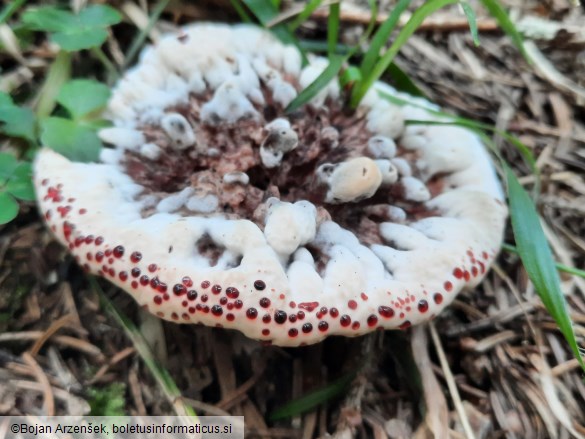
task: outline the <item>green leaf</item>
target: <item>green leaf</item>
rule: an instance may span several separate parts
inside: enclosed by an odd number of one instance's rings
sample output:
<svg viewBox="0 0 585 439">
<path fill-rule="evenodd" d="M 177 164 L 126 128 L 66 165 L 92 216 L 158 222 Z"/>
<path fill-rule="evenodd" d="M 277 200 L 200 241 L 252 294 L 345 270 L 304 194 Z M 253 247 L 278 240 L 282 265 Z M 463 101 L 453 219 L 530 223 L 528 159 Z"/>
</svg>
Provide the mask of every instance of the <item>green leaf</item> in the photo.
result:
<svg viewBox="0 0 585 439">
<path fill-rule="evenodd" d="M 582 368 L 585 372 L 585 362 L 580 353 L 569 314 L 566 300 L 560 288 L 560 280 L 554 262 L 553 256 L 541 226 L 538 215 L 531 199 L 519 182 L 509 166 L 505 165 L 506 176 L 512 225 L 519 255 L 528 274 L 545 306 L 556 322 Z"/>
<path fill-rule="evenodd" d="M 270 414 L 269 419 L 273 421 L 294 416 L 307 411 L 331 399 L 344 393 L 347 389 L 355 376 L 355 373 L 350 373 L 321 389 L 315 391 L 295 400 L 291 401 Z"/>
<path fill-rule="evenodd" d="M 9 136 L 14 137 L 23 138 L 31 141 L 35 141 L 35 117 L 33 112 L 29 109 L 16 106 L 4 106 L 0 105 L 0 131 Z"/>
<path fill-rule="evenodd" d="M 98 160 L 102 145 L 96 133 L 87 128 L 77 125 L 71 120 L 55 117 L 51 117 L 41 121 L 41 140 L 43 144 L 64 155 L 74 161 L 89 162 Z"/>
<path fill-rule="evenodd" d="M 110 89 L 105 85 L 96 81 L 81 79 L 77 79 L 66 83 L 61 89 L 57 97 L 57 101 L 68 110 L 73 119 L 78 119 L 105 107 L 110 96 Z"/>
<path fill-rule="evenodd" d="M 99 5 L 95 4 L 87 7 L 81 10 L 78 16 L 79 21 L 85 26 L 90 27 L 108 27 L 119 23 L 122 18 L 121 14 L 115 9 L 106 5 Z"/>
<path fill-rule="evenodd" d="M 340 76 L 340 83 L 342 87 L 349 86 L 361 80 L 361 73 L 358 67 L 350 66 L 344 70 Z"/>
<path fill-rule="evenodd" d="M 107 32 L 103 29 L 91 29 L 91 30 L 76 28 L 71 28 L 63 32 L 58 32 L 51 35 L 51 40 L 58 45 L 65 51 L 73 52 L 100 46 L 104 43 L 107 38 Z"/>
<path fill-rule="evenodd" d="M 13 197 L 9 194 L 4 192 L 0 192 L 0 224 L 5 224 L 13 220 L 17 216 L 19 208 L 18 204 Z"/>
<path fill-rule="evenodd" d="M 480 45 L 476 15 L 471 6 L 465 1 L 460 3 L 467 18 L 470 28 L 470 32 L 472 36 L 475 47 Z"/>
<path fill-rule="evenodd" d="M 36 198 L 34 189 L 31 178 L 27 180 L 23 180 L 19 179 L 9 180 L 5 187 L 5 191 L 9 193 L 16 198 L 26 201 L 34 201 Z"/>
<path fill-rule="evenodd" d="M 483 5 L 496 20 L 505 33 L 509 36 L 514 44 L 528 63 L 532 65 L 532 60 L 525 49 L 522 36 L 515 26 L 501 3 L 497 0 L 479 0 Z"/>
<path fill-rule="evenodd" d="M 13 102 L 12 98 L 7 93 L 1 92 L 0 93 L 0 107 L 5 106 L 9 106 L 14 105 Z"/>
<path fill-rule="evenodd" d="M 75 17 L 71 12 L 52 6 L 46 6 L 44 7 L 32 8 L 25 11 L 22 17 L 22 22 L 34 30 L 50 32 L 55 32 L 64 31 L 72 27 L 76 27 L 77 25 Z"/>
<path fill-rule="evenodd" d="M 434 12 L 439 9 L 450 4 L 457 3 L 459 0 L 429 0 L 417 9 L 406 24 L 401 30 L 398 35 L 389 48 L 371 70 L 362 69 L 362 73 L 363 79 L 358 86 L 354 88 L 351 99 L 351 107 L 356 109 L 361 100 L 375 81 L 379 79 L 389 66 L 400 49 L 407 41 L 425 19 Z"/>
<path fill-rule="evenodd" d="M 331 81 L 336 77 L 346 59 L 346 56 L 335 55 L 330 58 L 329 64 L 327 67 L 310 85 L 300 92 L 298 96 L 291 102 L 285 110 L 285 112 L 289 113 L 294 111 L 310 101 L 314 97 Z"/>
<path fill-rule="evenodd" d="M 397 90 L 405 92 L 411 95 L 416 96 L 424 97 L 425 95 L 422 91 L 406 72 L 399 67 L 395 62 L 391 63 L 386 72 L 392 79 L 392 81 Z"/>
<path fill-rule="evenodd" d="M 10 178 L 18 167 L 18 162 L 16 158 L 12 154 L 0 152 L 0 178 L 5 179 Z"/>
<path fill-rule="evenodd" d="M 51 32 L 51 40 L 67 51 L 75 51 L 100 46 L 107 38 L 106 28 L 111 25 L 119 23 L 122 17 L 114 8 L 104 5 L 93 5 L 84 9 L 77 15 L 65 10 L 50 6 L 30 9 L 23 14 L 23 22 L 35 30 Z"/>
</svg>

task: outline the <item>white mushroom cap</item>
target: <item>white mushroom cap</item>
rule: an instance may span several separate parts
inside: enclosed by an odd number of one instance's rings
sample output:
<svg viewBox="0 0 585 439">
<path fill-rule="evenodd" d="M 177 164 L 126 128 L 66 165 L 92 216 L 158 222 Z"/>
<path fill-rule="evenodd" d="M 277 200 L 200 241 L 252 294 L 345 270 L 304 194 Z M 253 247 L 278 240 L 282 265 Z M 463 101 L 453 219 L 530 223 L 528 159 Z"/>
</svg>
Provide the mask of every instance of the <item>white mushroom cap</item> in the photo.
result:
<svg viewBox="0 0 585 439">
<path fill-rule="evenodd" d="M 340 147 L 329 151 L 332 162 L 312 170 L 327 186 L 326 202 L 349 203 L 375 195 L 370 202 L 387 209 L 373 227 L 377 244 L 371 244 L 352 223 L 356 205 L 321 206 L 294 197 L 306 188 L 294 187 L 280 199 L 263 204 L 267 214 L 259 220 L 224 212 L 221 190 L 242 194 L 258 190 L 256 169 L 248 167 L 204 170 L 218 178 L 216 187 L 196 178 L 166 191 L 150 190 L 125 174 L 123 158 L 134 155 L 141 166 L 151 152 L 139 132 L 146 119 L 158 125 L 166 115 L 195 97 L 205 103 L 188 115 L 197 125 L 213 124 L 213 130 L 237 130 L 248 124 L 258 128 L 245 142 L 261 145 L 264 120 L 261 102 L 274 102 L 279 80 L 297 90 L 321 72 L 328 61 L 314 58 L 302 69 L 298 50 L 283 45 L 265 31 L 249 26 L 198 24 L 185 28 L 185 41 L 167 35 L 141 55 L 141 62 L 118 83 L 107 109 L 116 129 L 130 130 L 132 140 L 115 131 L 104 134 L 116 148 L 103 149 L 100 164 L 74 163 L 46 148 L 40 150 L 34 162 L 34 181 L 39 206 L 48 226 L 87 271 L 103 276 L 133 296 L 140 306 L 166 320 L 238 329 L 250 337 L 283 346 L 317 343 L 328 335 L 358 336 L 379 328 L 403 328 L 431 319 L 453 300 L 457 293 L 480 282 L 499 250 L 507 213 L 502 192 L 488 154 L 476 135 L 460 128 L 417 125 L 404 127 L 405 118 L 432 119 L 426 108 L 437 109 L 430 103 L 398 93 L 385 84 L 375 83 L 359 109 L 368 130 L 359 150 L 343 156 L 344 129 L 338 126 Z M 181 159 L 201 153 L 202 161 L 221 158 L 224 153 L 220 142 L 182 152 L 165 146 L 157 155 L 174 151 Z M 312 103 L 319 108 L 338 98 L 339 88 L 335 81 Z M 413 104 L 398 108 L 377 95 L 378 90 L 410 100 Z M 366 139 L 381 136 L 399 145 L 371 150 Z M 261 169 L 258 150 L 244 144 L 250 153 L 236 164 L 250 160 Z M 287 119 L 275 119 L 273 127 L 292 129 Z M 305 147 L 298 122 L 294 122 L 299 148 Z M 391 183 L 394 178 L 388 163 L 398 172 L 399 179 Z M 285 161 L 290 144 L 279 151 Z M 431 192 L 425 182 L 436 176 Z M 246 180 L 246 189 L 231 184 Z M 424 214 L 413 216 L 409 208 Z"/>
</svg>

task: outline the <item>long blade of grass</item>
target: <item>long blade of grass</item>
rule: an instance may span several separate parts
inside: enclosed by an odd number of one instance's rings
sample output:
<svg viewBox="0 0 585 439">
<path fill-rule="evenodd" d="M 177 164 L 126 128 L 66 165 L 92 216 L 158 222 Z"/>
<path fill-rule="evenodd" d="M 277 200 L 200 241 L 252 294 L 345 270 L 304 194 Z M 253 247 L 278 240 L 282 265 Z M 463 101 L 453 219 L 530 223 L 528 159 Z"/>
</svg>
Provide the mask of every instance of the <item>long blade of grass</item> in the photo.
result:
<svg viewBox="0 0 585 439">
<path fill-rule="evenodd" d="M 437 10 L 450 4 L 457 3 L 459 0 L 430 0 L 417 9 L 406 24 L 402 29 L 390 47 L 375 65 L 372 70 L 367 72 L 360 84 L 354 88 L 350 103 L 352 108 L 357 108 L 361 100 L 375 81 L 379 79 L 391 63 L 398 52 L 425 19 Z"/>
<path fill-rule="evenodd" d="M 311 15 L 321 4 L 323 0 L 310 0 L 304 8 L 290 24 L 288 28 L 292 31 L 296 30 L 299 26 L 303 24 Z"/>
<path fill-rule="evenodd" d="M 360 69 L 364 77 L 372 70 L 376 62 L 379 58 L 382 49 L 388 40 L 400 17 L 409 5 L 412 0 L 400 0 L 388 17 L 378 29 L 374 35 L 367 51 L 360 66 Z"/>
<path fill-rule="evenodd" d="M 182 402 L 181 393 L 179 389 L 168 371 L 157 362 L 148 344 L 141 333 L 131 320 L 121 313 L 105 294 L 96 280 L 94 276 L 88 276 L 89 282 L 93 290 L 97 292 L 100 297 L 100 301 L 108 313 L 113 316 L 123 329 L 144 362 L 156 380 L 163 391 L 168 402 L 174 407 L 175 411 L 178 416 L 189 416 L 197 418 L 197 416 L 193 409 Z"/>
<path fill-rule="evenodd" d="M 347 389 L 352 381 L 355 377 L 356 373 L 352 372 L 333 382 L 321 389 L 317 390 L 290 402 L 272 412 L 268 418 L 272 421 L 292 417 L 310 410 L 319 405 L 344 393 Z"/>
<path fill-rule="evenodd" d="M 511 39 L 514 44 L 528 63 L 532 65 L 532 60 L 525 49 L 522 36 L 517 29 L 499 0 L 479 0 L 483 5 L 495 19 L 503 30 Z"/>
<path fill-rule="evenodd" d="M 396 89 L 407 93 L 414 96 L 425 97 L 424 93 L 410 77 L 407 73 L 400 68 L 397 64 L 393 62 L 389 66 L 387 70 L 388 75 L 392 78 L 392 82 Z"/>
<path fill-rule="evenodd" d="M 62 50 L 57 55 L 50 67 L 43 84 L 37 96 L 36 113 L 39 118 L 45 117 L 51 114 L 56 104 L 56 98 L 63 84 L 67 82 L 71 75 L 71 53 Z"/>
<path fill-rule="evenodd" d="M 466 1 L 460 2 L 460 4 L 467 18 L 470 28 L 470 32 L 472 36 L 475 47 L 480 45 L 478 30 L 476 15 L 474 11 L 470 5 Z"/>
<path fill-rule="evenodd" d="M 246 23 L 251 23 L 252 19 L 244 7 L 241 1 L 239 0 L 230 0 L 230 2 L 232 6 L 239 16 L 242 21 Z"/>
<path fill-rule="evenodd" d="M 140 30 L 140 31 L 133 40 L 126 54 L 122 68 L 123 71 L 131 64 L 138 53 L 143 46 L 148 35 L 156 23 L 158 19 L 168 4 L 170 0 L 160 0 L 155 6 L 149 18 L 147 26 Z"/>
<path fill-rule="evenodd" d="M 553 256 L 541 226 L 538 215 L 531 199 L 521 185 L 509 166 L 505 165 L 512 226 L 519 254 L 528 275 L 545 306 L 556 322 L 582 368 L 585 372 L 585 361 L 581 355 L 569 314 L 566 300 L 561 290 L 559 276 L 555 266 Z"/>
<path fill-rule="evenodd" d="M 7 21 L 27 0 L 13 0 L 15 1 L 8 2 L 1 12 L 0 13 L 0 24 L 1 24 Z"/>
<path fill-rule="evenodd" d="M 334 3 L 330 5 L 329 10 L 327 32 L 328 54 L 329 59 L 334 55 L 338 39 L 340 19 L 340 3 Z"/>
<path fill-rule="evenodd" d="M 285 110 L 286 113 L 293 112 L 308 102 L 314 97 L 337 76 L 344 62 L 347 58 L 347 56 L 335 55 L 330 58 L 329 64 L 327 67 L 310 85 L 300 92 L 294 100 L 289 104 Z"/>
<path fill-rule="evenodd" d="M 555 261 L 555 266 L 557 270 L 583 278 L 585 278 L 585 270 L 583 270 L 556 262 Z M 518 249 L 512 245 L 504 243 L 502 244 L 502 248 L 507 251 L 513 253 L 518 254 Z"/>
</svg>

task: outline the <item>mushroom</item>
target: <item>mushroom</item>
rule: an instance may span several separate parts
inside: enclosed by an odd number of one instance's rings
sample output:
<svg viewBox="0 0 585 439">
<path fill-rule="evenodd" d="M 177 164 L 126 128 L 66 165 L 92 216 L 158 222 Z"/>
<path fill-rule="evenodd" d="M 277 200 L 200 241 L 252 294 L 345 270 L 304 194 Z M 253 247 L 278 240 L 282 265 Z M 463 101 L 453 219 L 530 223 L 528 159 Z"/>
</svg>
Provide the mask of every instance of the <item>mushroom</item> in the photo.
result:
<svg viewBox="0 0 585 439">
<path fill-rule="evenodd" d="M 434 318 L 463 288 L 472 288 L 482 280 L 499 250 L 507 214 L 502 191 L 486 150 L 477 135 L 460 127 L 404 124 L 411 114 L 428 119 L 437 118 L 430 103 L 401 94 L 381 82 L 374 85 L 355 114 L 344 111 L 337 82 L 330 83 L 312 102 L 289 117 L 284 111 L 285 104 L 325 68 L 327 61 L 313 56 L 303 68 L 296 48 L 284 45 L 262 29 L 247 25 L 194 24 L 183 29 L 181 38 L 169 34 L 143 52 L 140 63 L 121 80 L 114 90 L 106 113 L 115 126 L 102 131 L 101 138 L 114 146 L 103 150 L 101 163 L 76 163 L 45 147 L 38 152 L 34 165 L 34 180 L 40 209 L 48 227 L 85 270 L 104 277 L 132 295 L 139 305 L 161 318 L 180 323 L 197 323 L 240 330 L 251 338 L 287 347 L 316 343 L 330 335 L 357 336 L 378 329 L 404 328 Z M 377 91 L 399 96 L 412 104 L 400 107 L 389 104 Z"/>
</svg>

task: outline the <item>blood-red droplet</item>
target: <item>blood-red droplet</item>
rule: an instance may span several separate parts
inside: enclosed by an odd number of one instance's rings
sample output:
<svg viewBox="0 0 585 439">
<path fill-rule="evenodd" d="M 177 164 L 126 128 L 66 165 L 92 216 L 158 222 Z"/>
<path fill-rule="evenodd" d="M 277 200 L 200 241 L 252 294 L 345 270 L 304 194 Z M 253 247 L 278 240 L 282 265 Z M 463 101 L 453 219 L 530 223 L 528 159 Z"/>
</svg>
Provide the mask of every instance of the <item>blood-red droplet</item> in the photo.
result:
<svg viewBox="0 0 585 439">
<path fill-rule="evenodd" d="M 226 293 L 227 297 L 232 298 L 230 299 L 235 299 L 239 296 L 239 292 L 237 288 L 233 287 L 229 287 L 226 289 Z"/>
<path fill-rule="evenodd" d="M 243 302 L 239 299 L 234 302 L 234 305 L 236 309 L 241 309 L 243 306 Z"/>
<path fill-rule="evenodd" d="M 101 262 L 104 258 L 104 253 L 101 251 L 97 251 L 99 252 L 96 252 L 95 258 L 97 262 Z"/>
<path fill-rule="evenodd" d="M 154 297 L 153 301 L 158 305 L 162 304 L 163 299 L 162 298 L 162 297 L 157 295 L 157 296 Z"/>
<path fill-rule="evenodd" d="M 207 289 L 211 285 L 209 281 L 204 281 L 202 282 L 201 283 L 201 288 L 203 289 Z"/>
<path fill-rule="evenodd" d="M 268 329 L 263 329 L 262 331 L 262 335 L 264 336 L 268 336 L 270 334 L 270 330 Z"/>
<path fill-rule="evenodd" d="M 387 306 L 379 306 L 378 311 L 378 312 L 382 317 L 387 318 L 392 318 L 394 315 L 395 314 L 393 309 Z"/>
<path fill-rule="evenodd" d="M 157 269 L 157 265 L 153 263 L 149 265 L 148 266 L 148 270 L 149 272 L 154 273 Z"/>
<path fill-rule="evenodd" d="M 453 271 L 453 276 L 458 279 L 462 279 L 464 275 L 462 270 L 459 268 L 455 268 Z"/>
<path fill-rule="evenodd" d="M 257 310 L 254 308 L 248 308 L 248 309 L 246 312 L 246 316 L 250 319 L 256 319 L 256 318 L 258 314 Z"/>
<path fill-rule="evenodd" d="M 259 302 L 260 306 L 264 308 L 268 308 L 270 305 L 270 299 L 264 297 L 259 300 Z"/>
<path fill-rule="evenodd" d="M 335 318 L 339 315 L 339 311 L 337 310 L 338 309 L 333 307 L 333 308 L 330 309 L 329 313 L 331 316 L 331 317 Z"/>
<path fill-rule="evenodd" d="M 201 301 L 204 303 L 208 301 L 208 295 L 206 294 L 202 294 L 201 297 Z"/>
<path fill-rule="evenodd" d="M 354 330 L 358 330 L 360 327 L 361 326 L 359 322 L 358 323 L 357 321 L 352 323 L 352 329 Z"/>
<path fill-rule="evenodd" d="M 327 322 L 324 321 L 320 321 L 318 325 L 318 327 L 319 331 L 323 332 L 327 331 L 329 326 Z"/>
<path fill-rule="evenodd" d="M 136 267 L 132 269 L 131 272 L 132 277 L 136 278 L 140 276 L 141 270 L 138 268 Z"/>
<path fill-rule="evenodd" d="M 275 322 L 279 324 L 283 324 L 285 323 L 287 319 L 287 313 L 281 310 L 277 310 L 274 314 L 274 318 Z"/>
<path fill-rule="evenodd" d="M 448 292 L 452 291 L 453 287 L 453 285 L 450 281 L 446 281 L 444 284 L 444 289 Z"/>
<path fill-rule="evenodd" d="M 351 318 L 347 314 L 343 314 L 340 319 L 340 323 L 342 327 L 346 327 L 350 325 L 351 323 Z"/>
<path fill-rule="evenodd" d="M 362 300 L 366 301 L 368 300 L 368 296 L 366 294 L 362 292 L 360 295 L 362 299 Z"/>
<path fill-rule="evenodd" d="M 223 308 L 219 305 L 215 305 L 211 307 L 211 311 L 213 315 L 217 316 L 221 316 L 223 313 Z"/>
<path fill-rule="evenodd" d="M 119 274 L 119 276 L 120 280 L 125 281 L 128 279 L 128 273 L 125 271 L 121 271 Z"/>
<path fill-rule="evenodd" d="M 187 299 L 191 301 L 195 300 L 197 298 L 198 294 L 195 290 L 189 290 L 187 293 Z"/>
<path fill-rule="evenodd" d="M 193 284 L 193 283 L 190 277 L 186 276 L 182 278 L 182 282 L 185 287 L 190 288 Z"/>
<path fill-rule="evenodd" d="M 419 301 L 418 306 L 418 310 L 422 313 L 424 313 L 428 311 L 429 306 L 427 301 L 423 299 Z"/>
<path fill-rule="evenodd" d="M 295 314 L 290 314 L 288 317 L 289 321 L 292 323 L 296 322 L 297 320 L 297 315 Z"/>
<path fill-rule="evenodd" d="M 222 289 L 223 288 L 219 285 L 215 284 L 216 285 L 213 285 L 211 290 L 213 294 L 217 295 L 217 294 L 221 293 Z"/>
<path fill-rule="evenodd" d="M 313 327 L 311 323 L 304 323 L 302 327 L 302 332 L 305 333 L 310 333 L 312 331 Z"/>
<path fill-rule="evenodd" d="M 229 313 L 227 314 L 226 315 L 226 320 L 229 321 L 234 321 L 235 319 L 235 318 L 234 314 L 230 313 Z"/>
<path fill-rule="evenodd" d="M 221 297 L 220 300 L 220 304 L 222 305 L 226 305 L 228 302 L 228 298 L 226 297 Z"/>
<path fill-rule="evenodd" d="M 348 303 L 348 307 L 353 310 L 355 310 L 357 307 L 357 302 L 354 300 L 349 300 Z"/>
<path fill-rule="evenodd" d="M 378 320 L 377 316 L 373 314 L 367 318 L 367 323 L 369 327 L 373 327 L 377 324 Z"/>
<path fill-rule="evenodd" d="M 136 251 L 132 253 L 130 257 L 131 262 L 136 263 L 138 263 L 142 258 L 142 254 L 139 252 Z"/>
<path fill-rule="evenodd" d="M 295 328 L 290 328 L 288 332 L 289 336 L 292 338 L 296 337 L 298 334 L 298 330 Z"/>
<path fill-rule="evenodd" d="M 297 312 L 297 317 L 299 320 L 303 320 L 305 317 L 305 313 L 301 310 Z"/>
<path fill-rule="evenodd" d="M 115 258 L 121 258 L 123 255 L 125 250 L 123 246 L 119 245 L 114 248 L 112 253 Z"/>
<path fill-rule="evenodd" d="M 178 296 L 180 296 L 186 294 L 187 291 L 185 286 L 181 284 L 175 284 L 173 287 L 173 293 Z"/>
<path fill-rule="evenodd" d="M 261 291 L 265 289 L 266 287 L 266 285 L 264 281 L 260 280 L 256 280 L 255 282 L 254 280 L 254 288 Z"/>
<path fill-rule="evenodd" d="M 442 294 L 438 293 L 436 293 L 433 295 L 433 299 L 436 304 L 441 304 L 443 302 L 443 298 Z"/>
<path fill-rule="evenodd" d="M 478 268 L 476 266 L 472 266 L 471 271 L 471 273 L 473 277 L 477 277 L 478 273 Z"/>
<path fill-rule="evenodd" d="M 140 278 L 140 284 L 144 286 L 148 285 L 149 281 L 149 277 L 146 275 L 142 275 Z"/>
<path fill-rule="evenodd" d="M 265 314 L 262 318 L 262 321 L 265 323 L 270 323 L 271 321 L 272 320 L 270 315 L 269 314 Z"/>
<path fill-rule="evenodd" d="M 131 284 L 132 288 L 136 289 L 138 286 L 138 282 L 136 281 L 132 281 Z"/>
</svg>

